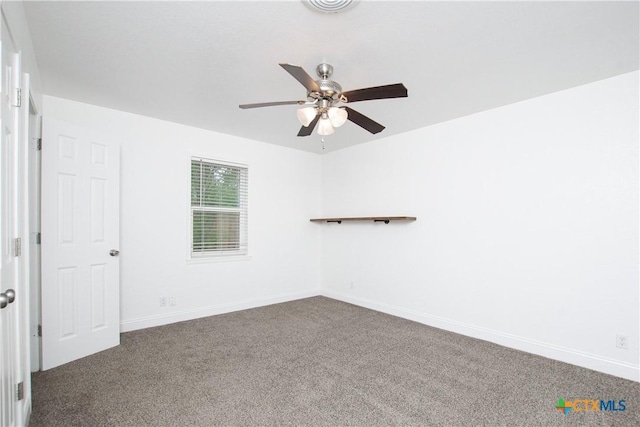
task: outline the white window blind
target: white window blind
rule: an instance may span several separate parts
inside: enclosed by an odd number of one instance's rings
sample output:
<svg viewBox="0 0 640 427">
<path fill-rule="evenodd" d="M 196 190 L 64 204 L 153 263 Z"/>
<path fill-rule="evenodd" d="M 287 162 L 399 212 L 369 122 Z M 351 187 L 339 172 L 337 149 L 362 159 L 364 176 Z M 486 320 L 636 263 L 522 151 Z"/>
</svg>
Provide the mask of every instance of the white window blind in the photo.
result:
<svg viewBox="0 0 640 427">
<path fill-rule="evenodd" d="M 226 164 L 199 158 L 193 158 L 191 162 L 191 228 L 192 234 L 191 253 L 193 257 L 224 255 L 242 255 L 247 254 L 248 180 L 248 171 L 246 167 Z"/>
</svg>

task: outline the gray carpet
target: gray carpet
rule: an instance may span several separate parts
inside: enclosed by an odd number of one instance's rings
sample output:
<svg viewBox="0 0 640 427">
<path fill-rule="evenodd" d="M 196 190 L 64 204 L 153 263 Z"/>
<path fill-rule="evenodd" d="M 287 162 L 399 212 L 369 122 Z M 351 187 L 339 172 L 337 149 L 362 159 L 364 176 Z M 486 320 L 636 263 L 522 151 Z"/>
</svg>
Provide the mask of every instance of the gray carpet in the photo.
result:
<svg viewBox="0 0 640 427">
<path fill-rule="evenodd" d="M 126 333 L 120 346 L 48 371 L 33 374 L 33 412 L 29 426 L 186 426 L 357 425 L 362 426 L 417 425 L 427 426 L 515 425 L 640 425 L 640 384 L 474 339 L 322 297 L 307 299 Z M 559 399 L 626 399 L 625 412 L 570 412 L 566 415 L 553 408 Z"/>
</svg>

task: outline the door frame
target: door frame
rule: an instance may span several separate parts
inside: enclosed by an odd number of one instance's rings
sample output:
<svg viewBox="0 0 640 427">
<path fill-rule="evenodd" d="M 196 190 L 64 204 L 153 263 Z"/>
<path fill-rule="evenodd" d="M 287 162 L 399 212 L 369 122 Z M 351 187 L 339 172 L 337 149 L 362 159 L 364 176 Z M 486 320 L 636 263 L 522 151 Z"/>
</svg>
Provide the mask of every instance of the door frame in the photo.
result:
<svg viewBox="0 0 640 427">
<path fill-rule="evenodd" d="M 28 157 L 28 173 L 29 225 L 29 266 L 30 272 L 29 279 L 29 302 L 30 306 L 29 315 L 30 371 L 35 372 L 42 370 L 41 337 L 41 309 L 41 249 L 40 241 L 41 223 L 41 171 L 42 117 L 39 113 L 31 94 L 29 94 L 29 108 L 27 113 Z"/>
<path fill-rule="evenodd" d="M 19 319 L 18 323 L 19 343 L 19 361 L 20 371 L 17 382 L 22 382 L 24 398 L 19 403 L 19 416 L 17 420 L 20 425 L 26 425 L 29 419 L 31 411 L 31 383 L 30 358 L 31 347 L 29 337 L 30 311 L 30 279 L 31 253 L 29 229 L 29 215 L 31 208 L 29 194 L 30 169 L 29 164 L 29 119 L 31 96 L 30 74 L 21 72 L 21 89 L 22 97 L 21 106 L 18 112 L 19 142 L 18 141 L 19 156 L 21 163 L 18 167 L 18 198 L 19 234 L 22 240 L 22 253 L 19 260 L 19 267 L 21 271 L 18 287 L 22 297 L 19 302 Z"/>
</svg>

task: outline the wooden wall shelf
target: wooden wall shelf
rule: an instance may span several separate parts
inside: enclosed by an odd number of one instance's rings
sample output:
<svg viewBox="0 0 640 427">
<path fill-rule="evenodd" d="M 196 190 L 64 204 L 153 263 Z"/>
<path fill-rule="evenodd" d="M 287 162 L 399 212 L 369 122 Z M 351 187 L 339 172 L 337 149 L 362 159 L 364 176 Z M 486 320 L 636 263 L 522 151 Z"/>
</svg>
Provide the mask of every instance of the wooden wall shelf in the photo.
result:
<svg viewBox="0 0 640 427">
<path fill-rule="evenodd" d="M 310 219 L 311 222 L 315 222 L 336 223 L 340 224 L 344 221 L 364 221 L 383 222 L 387 224 L 391 221 L 414 221 L 418 218 L 407 216 L 381 216 L 379 217 L 348 217 L 326 218 L 314 218 Z"/>
</svg>

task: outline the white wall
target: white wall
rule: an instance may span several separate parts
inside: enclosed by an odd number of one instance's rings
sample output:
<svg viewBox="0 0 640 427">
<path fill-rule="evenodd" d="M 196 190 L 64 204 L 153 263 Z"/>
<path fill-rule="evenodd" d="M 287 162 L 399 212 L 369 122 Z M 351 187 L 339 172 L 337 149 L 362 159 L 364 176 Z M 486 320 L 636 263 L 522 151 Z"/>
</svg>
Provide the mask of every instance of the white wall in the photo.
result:
<svg viewBox="0 0 640 427">
<path fill-rule="evenodd" d="M 309 222 L 309 218 L 318 215 L 320 207 L 320 159 L 317 155 L 186 126 L 53 97 L 44 96 L 45 116 L 92 129 L 119 138 L 121 145 L 121 323 L 124 331 L 314 295 L 320 291 L 320 230 Z M 224 161 L 247 164 L 249 168 L 249 260 L 229 262 L 188 263 L 188 220 L 190 196 L 190 159 L 194 155 Z M 160 296 L 175 296 L 176 307 L 160 308 L 159 301 Z"/>
<path fill-rule="evenodd" d="M 638 71 L 340 151 L 323 156 L 323 216 L 411 215 L 419 218 L 413 223 L 350 223 L 322 225 L 322 278 L 326 295 L 462 333 L 632 379 L 638 380 L 639 343 L 638 162 Z M 616 349 L 616 333 L 629 335 L 630 350 Z"/>
</svg>

